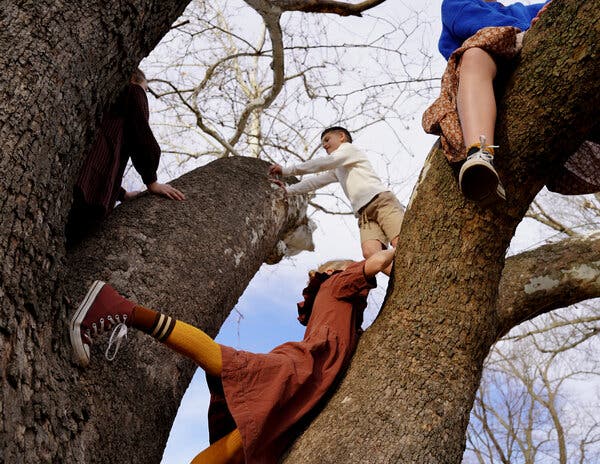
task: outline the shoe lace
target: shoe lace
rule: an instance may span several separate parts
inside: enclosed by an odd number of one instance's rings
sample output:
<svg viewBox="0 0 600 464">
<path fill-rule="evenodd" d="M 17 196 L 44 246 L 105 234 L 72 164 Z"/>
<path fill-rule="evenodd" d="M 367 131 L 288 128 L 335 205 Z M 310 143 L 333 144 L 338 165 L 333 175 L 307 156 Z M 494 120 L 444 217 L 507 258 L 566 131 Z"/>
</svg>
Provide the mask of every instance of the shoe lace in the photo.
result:
<svg viewBox="0 0 600 464">
<path fill-rule="evenodd" d="M 480 135 L 479 137 L 480 143 L 480 148 L 481 152 L 489 157 L 493 157 L 492 156 L 488 149 L 491 148 L 499 148 L 499 146 L 497 145 L 487 145 L 486 141 L 486 137 L 484 135 Z"/>
<path fill-rule="evenodd" d="M 109 362 L 114 360 L 123 340 L 127 338 L 128 327 L 125 323 L 119 322 L 114 328 L 111 334 L 109 339 L 108 346 L 105 353 L 105 357 Z M 113 353 L 111 355 L 111 346 L 115 345 Z"/>
</svg>

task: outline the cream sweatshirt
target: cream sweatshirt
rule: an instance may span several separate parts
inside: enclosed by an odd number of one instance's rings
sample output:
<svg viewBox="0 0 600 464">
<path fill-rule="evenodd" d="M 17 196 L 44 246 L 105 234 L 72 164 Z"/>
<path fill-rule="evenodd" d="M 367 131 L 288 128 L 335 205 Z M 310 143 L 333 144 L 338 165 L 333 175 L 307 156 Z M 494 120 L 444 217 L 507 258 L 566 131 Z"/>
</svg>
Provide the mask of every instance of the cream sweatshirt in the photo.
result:
<svg viewBox="0 0 600 464">
<path fill-rule="evenodd" d="M 284 176 L 293 175 L 299 175 L 322 172 L 321 174 L 304 179 L 300 182 L 287 187 L 288 194 L 293 195 L 305 194 L 337 181 L 341 184 L 343 191 L 350 201 L 354 213 L 358 216 L 358 210 L 364 206 L 376 195 L 389 189 L 385 187 L 374 171 L 371 164 L 365 154 L 348 142 L 344 142 L 333 152 L 325 157 L 319 158 L 295 165 L 281 168 Z"/>
</svg>

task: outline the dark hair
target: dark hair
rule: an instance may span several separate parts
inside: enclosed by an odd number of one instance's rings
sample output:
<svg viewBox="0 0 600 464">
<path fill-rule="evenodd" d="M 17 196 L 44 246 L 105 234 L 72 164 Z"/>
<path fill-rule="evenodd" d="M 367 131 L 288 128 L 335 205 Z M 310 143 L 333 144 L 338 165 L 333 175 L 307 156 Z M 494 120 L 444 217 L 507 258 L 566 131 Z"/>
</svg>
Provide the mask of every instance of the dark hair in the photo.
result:
<svg viewBox="0 0 600 464">
<path fill-rule="evenodd" d="M 334 132 L 342 132 L 346 137 L 348 142 L 352 143 L 352 137 L 350 133 L 346 128 L 339 126 L 334 126 L 326 129 L 321 133 L 321 140 L 327 133 Z"/>
<path fill-rule="evenodd" d="M 144 81 L 147 80 L 145 74 L 141 69 L 137 68 L 133 71 L 133 72 L 130 79 L 132 83 L 140 84 Z"/>
</svg>

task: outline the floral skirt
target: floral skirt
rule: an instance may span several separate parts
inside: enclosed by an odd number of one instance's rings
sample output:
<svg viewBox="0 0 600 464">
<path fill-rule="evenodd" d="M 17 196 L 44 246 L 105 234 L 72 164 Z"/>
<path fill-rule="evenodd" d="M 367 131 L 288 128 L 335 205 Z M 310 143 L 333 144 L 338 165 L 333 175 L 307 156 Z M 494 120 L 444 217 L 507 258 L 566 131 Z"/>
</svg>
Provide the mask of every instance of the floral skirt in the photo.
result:
<svg viewBox="0 0 600 464">
<path fill-rule="evenodd" d="M 515 27 L 491 27 L 483 28 L 463 43 L 461 47 L 454 51 L 448 61 L 447 67 L 442 78 L 440 96 L 435 101 L 424 113 L 422 119 L 422 126 L 427 133 L 439 135 L 444 153 L 450 163 L 462 162 L 466 156 L 466 148 L 464 142 L 458 113 L 456 100 L 458 89 L 460 70 L 460 58 L 467 49 L 476 47 L 485 50 L 497 60 L 509 60 L 515 57 L 519 50 L 516 45 L 516 34 L 521 31 Z M 596 141 L 586 141 L 581 146 L 564 164 L 547 184 L 549 190 L 564 194 L 583 194 L 600 192 L 600 144 Z"/>
</svg>

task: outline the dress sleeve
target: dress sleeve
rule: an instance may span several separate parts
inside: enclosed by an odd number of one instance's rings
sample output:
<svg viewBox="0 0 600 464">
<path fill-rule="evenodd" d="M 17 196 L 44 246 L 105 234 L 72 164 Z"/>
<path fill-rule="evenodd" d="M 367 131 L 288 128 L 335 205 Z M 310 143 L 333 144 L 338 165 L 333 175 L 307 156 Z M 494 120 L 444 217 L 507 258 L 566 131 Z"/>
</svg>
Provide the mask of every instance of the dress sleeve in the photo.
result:
<svg viewBox="0 0 600 464">
<path fill-rule="evenodd" d="M 378 285 L 375 277 L 367 278 L 364 273 L 364 267 L 365 261 L 361 261 L 350 265 L 346 270 L 331 278 L 335 279 L 332 283 L 332 296 L 339 299 L 348 299 L 368 291 Z"/>
<path fill-rule="evenodd" d="M 153 183 L 157 180 L 156 171 L 157 173 L 161 153 L 161 149 L 153 134 L 149 124 L 149 113 L 147 96 L 143 88 L 140 85 L 130 84 L 129 97 L 126 109 L 125 122 L 125 135 L 127 146 L 134 167 L 139 174 L 146 185 Z"/>
</svg>

